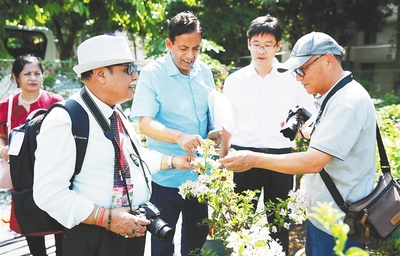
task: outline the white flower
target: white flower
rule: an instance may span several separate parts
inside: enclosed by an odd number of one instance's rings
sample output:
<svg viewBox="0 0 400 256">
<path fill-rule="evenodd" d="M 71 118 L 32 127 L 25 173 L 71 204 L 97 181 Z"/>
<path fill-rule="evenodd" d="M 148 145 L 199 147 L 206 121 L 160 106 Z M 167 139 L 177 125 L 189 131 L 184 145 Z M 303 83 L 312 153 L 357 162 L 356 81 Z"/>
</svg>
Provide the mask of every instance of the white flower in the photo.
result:
<svg viewBox="0 0 400 256">
<path fill-rule="evenodd" d="M 204 154 L 204 151 L 202 147 L 200 146 L 198 146 L 197 149 L 196 149 L 199 154 L 202 155 Z"/>
<path fill-rule="evenodd" d="M 202 195 L 207 193 L 209 190 L 207 186 L 198 182 L 195 182 L 197 183 L 193 183 L 195 184 L 192 188 L 192 192 L 195 197 L 198 197 Z"/>
<path fill-rule="evenodd" d="M 212 145 L 211 141 L 205 139 L 205 143 L 196 150 L 202 155 L 191 162 L 195 165 L 195 170 L 198 175 L 197 181 L 189 181 L 183 184 L 179 188 L 179 193 L 184 199 L 190 197 L 197 197 L 200 202 L 206 202 L 212 211 L 209 217 L 206 221 L 210 226 L 214 227 L 213 234 L 215 239 L 221 239 L 232 251 L 231 255 L 259 256 L 264 255 L 272 255 L 283 256 L 282 248 L 277 241 L 273 240 L 270 235 L 277 232 L 279 227 L 289 229 L 290 223 L 281 221 L 288 219 L 292 220 L 297 223 L 301 223 L 305 217 L 303 206 L 307 200 L 306 194 L 303 190 L 289 191 L 289 199 L 265 205 L 265 210 L 261 212 L 253 212 L 252 207 L 252 203 L 256 195 L 255 191 L 247 191 L 247 193 L 237 194 L 233 191 L 236 185 L 233 181 L 233 172 L 225 169 L 219 169 L 221 164 L 212 158 L 215 154 L 215 149 Z M 277 222 L 269 223 L 265 213 L 276 215 L 278 213 Z"/>
<path fill-rule="evenodd" d="M 211 177 L 208 175 L 199 175 L 198 177 L 198 181 L 203 184 L 209 184 L 211 181 Z"/>
<path fill-rule="evenodd" d="M 266 251 L 264 255 L 272 255 L 281 256 L 285 256 L 285 254 L 281 245 L 276 241 L 273 240 L 269 242 L 269 248 L 267 253 Z"/>
</svg>

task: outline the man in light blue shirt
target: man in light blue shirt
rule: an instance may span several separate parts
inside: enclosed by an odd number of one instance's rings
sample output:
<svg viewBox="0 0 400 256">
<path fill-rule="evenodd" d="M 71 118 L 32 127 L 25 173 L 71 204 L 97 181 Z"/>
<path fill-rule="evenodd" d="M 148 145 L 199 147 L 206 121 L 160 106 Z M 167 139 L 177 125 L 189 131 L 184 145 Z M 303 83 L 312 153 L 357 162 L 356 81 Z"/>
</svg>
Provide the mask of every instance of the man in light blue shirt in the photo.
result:
<svg viewBox="0 0 400 256">
<path fill-rule="evenodd" d="M 140 127 L 141 133 L 147 136 L 147 145 L 149 149 L 155 149 L 159 152 L 180 155 L 190 152 L 195 153 L 197 148 L 203 141 L 211 127 L 209 120 L 208 95 L 215 87 L 214 81 L 210 68 L 200 61 L 196 60 L 200 50 L 203 29 L 198 19 L 192 13 L 184 12 L 176 15 L 169 24 L 169 35 L 165 42 L 169 51 L 166 55 L 145 66 L 141 72 L 131 113 L 131 118 L 140 118 Z M 161 213 L 160 218 L 166 221 L 171 227 L 175 227 L 180 214 L 182 211 L 182 228 L 181 255 L 186 255 L 202 247 L 208 233 L 208 225 L 199 225 L 208 215 L 207 205 L 198 203 L 197 198 L 185 201 L 178 193 L 178 187 L 183 183 L 189 180 L 196 180 L 198 175 L 193 172 L 184 172 L 176 170 L 171 164 L 168 170 L 152 176 L 152 188 L 153 192 L 150 201 L 160 209 Z M 174 249 L 172 241 L 166 243 L 152 237 L 152 255 L 173 255 Z"/>
</svg>

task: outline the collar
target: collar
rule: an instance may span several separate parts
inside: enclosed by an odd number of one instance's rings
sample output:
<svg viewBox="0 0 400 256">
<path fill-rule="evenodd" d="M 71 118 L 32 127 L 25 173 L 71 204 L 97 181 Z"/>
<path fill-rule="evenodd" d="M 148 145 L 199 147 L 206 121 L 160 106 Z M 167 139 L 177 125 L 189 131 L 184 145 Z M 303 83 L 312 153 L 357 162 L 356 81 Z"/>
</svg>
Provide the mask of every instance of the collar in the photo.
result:
<svg viewBox="0 0 400 256">
<path fill-rule="evenodd" d="M 274 57 L 272 65 L 272 68 L 270 74 L 280 74 L 277 70 L 282 64 Z M 254 61 L 252 60 L 248 67 L 250 67 L 246 73 L 249 77 L 254 75 L 258 75 L 258 73 L 256 71 Z"/>
<path fill-rule="evenodd" d="M 178 68 L 174 62 L 172 56 L 172 54 L 169 50 L 168 53 L 164 56 L 165 60 L 167 73 L 169 76 L 173 76 L 181 74 L 183 75 Z M 199 55 L 198 57 L 194 63 L 189 74 L 189 78 L 190 77 L 197 75 L 201 70 L 200 65 L 198 62 Z"/>
<path fill-rule="evenodd" d="M 117 106 L 115 106 L 112 108 L 103 102 L 92 93 L 89 88 L 85 86 L 85 88 L 89 95 L 97 106 L 102 114 L 103 114 L 105 118 L 109 120 L 110 117 L 114 111 L 117 111 Z"/>
<path fill-rule="evenodd" d="M 324 100 L 332 89 L 341 81 L 346 77 L 352 73 L 348 71 L 345 71 L 343 76 L 334 84 L 335 85 L 331 87 L 323 96 L 318 95 L 315 97 L 316 101 L 315 99 L 316 105 L 317 103 L 320 107 L 321 106 Z"/>
</svg>

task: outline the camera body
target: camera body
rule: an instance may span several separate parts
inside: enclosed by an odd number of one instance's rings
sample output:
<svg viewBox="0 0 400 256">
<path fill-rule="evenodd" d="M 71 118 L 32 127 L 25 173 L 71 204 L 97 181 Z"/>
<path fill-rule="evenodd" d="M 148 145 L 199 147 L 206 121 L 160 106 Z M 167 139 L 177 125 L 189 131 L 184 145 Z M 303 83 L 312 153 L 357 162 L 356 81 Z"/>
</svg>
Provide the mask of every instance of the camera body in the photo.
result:
<svg viewBox="0 0 400 256">
<path fill-rule="evenodd" d="M 281 130 L 280 132 L 282 133 L 284 137 L 288 138 L 292 141 L 293 141 L 297 134 L 301 124 L 303 124 L 310 118 L 312 114 L 304 108 L 303 108 L 298 105 L 296 105 L 290 109 L 284 126 Z"/>
<path fill-rule="evenodd" d="M 174 230 L 170 227 L 169 228 L 168 224 L 159 217 L 160 213 L 159 209 L 156 206 L 149 202 L 144 203 L 146 204 L 139 205 L 139 207 L 136 211 L 132 212 L 132 214 L 148 220 L 150 221 L 150 223 L 147 227 L 147 229 L 151 234 L 155 236 L 162 241 L 168 241 L 172 240 L 174 234 Z"/>
</svg>

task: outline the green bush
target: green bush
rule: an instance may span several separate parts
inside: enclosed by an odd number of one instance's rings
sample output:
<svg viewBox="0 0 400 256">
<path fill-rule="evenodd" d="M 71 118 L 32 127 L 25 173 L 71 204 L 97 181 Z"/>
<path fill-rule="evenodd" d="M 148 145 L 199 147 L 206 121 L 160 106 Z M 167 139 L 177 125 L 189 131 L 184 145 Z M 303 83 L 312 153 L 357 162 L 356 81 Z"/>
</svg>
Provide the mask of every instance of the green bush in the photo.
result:
<svg viewBox="0 0 400 256">
<path fill-rule="evenodd" d="M 397 178 L 400 178 L 400 104 L 395 104 L 387 105 L 383 104 L 383 107 L 378 107 L 376 112 L 377 114 L 377 120 L 383 140 L 387 156 L 388 156 L 390 166 L 391 166 L 392 175 Z M 389 256 L 400 255 L 400 238 L 396 238 L 384 242 L 377 248 L 372 250 L 376 255 Z M 385 97 L 381 102 L 390 102 L 386 99 L 396 100 L 396 97 L 391 96 Z M 377 167 L 379 167 L 379 159 L 377 155 Z"/>
<path fill-rule="evenodd" d="M 377 120 L 385 148 L 389 161 L 392 171 L 393 176 L 400 179 L 400 104 L 396 105 L 388 105 L 377 109 Z M 377 167 L 379 167 L 379 158 L 377 158 Z"/>
<path fill-rule="evenodd" d="M 390 105 L 396 104 L 400 104 L 400 97 L 397 95 L 392 91 L 393 92 L 387 93 L 377 100 L 376 107 L 378 109 L 385 106 Z"/>
</svg>

